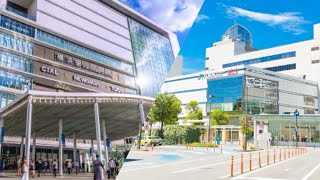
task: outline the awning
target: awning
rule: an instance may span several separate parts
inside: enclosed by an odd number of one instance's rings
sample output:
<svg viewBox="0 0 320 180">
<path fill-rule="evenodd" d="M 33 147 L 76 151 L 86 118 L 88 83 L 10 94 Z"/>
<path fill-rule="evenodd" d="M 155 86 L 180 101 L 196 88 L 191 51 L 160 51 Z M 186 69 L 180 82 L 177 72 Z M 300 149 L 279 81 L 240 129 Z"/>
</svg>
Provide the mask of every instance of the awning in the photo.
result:
<svg viewBox="0 0 320 180">
<path fill-rule="evenodd" d="M 94 109 L 94 104 L 98 101 L 100 121 L 106 120 L 106 129 L 108 137 L 112 140 L 117 140 L 125 137 L 137 135 L 139 130 L 139 123 L 141 122 L 139 104 L 143 105 L 145 116 L 148 113 L 154 100 L 153 98 L 145 97 L 136 95 L 101 93 L 85 93 L 57 92 L 29 91 L 0 111 L 0 116 L 4 121 L 5 136 L 25 136 L 26 130 L 27 104 L 30 100 L 32 103 L 32 115 L 31 132 L 36 132 L 36 137 L 59 137 L 59 120 L 62 119 L 63 125 L 62 124 L 64 136 L 72 138 L 73 133 L 75 133 L 77 139 L 96 139 L 96 133 Z M 102 133 L 102 126 L 101 129 L 101 135 Z"/>
</svg>

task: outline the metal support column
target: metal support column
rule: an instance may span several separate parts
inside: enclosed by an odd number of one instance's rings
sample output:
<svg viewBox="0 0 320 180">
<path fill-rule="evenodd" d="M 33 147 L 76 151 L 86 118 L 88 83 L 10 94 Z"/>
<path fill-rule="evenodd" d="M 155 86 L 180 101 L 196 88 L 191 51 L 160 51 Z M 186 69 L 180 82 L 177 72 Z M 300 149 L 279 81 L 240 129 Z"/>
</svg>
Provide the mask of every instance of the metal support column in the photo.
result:
<svg viewBox="0 0 320 180">
<path fill-rule="evenodd" d="M 61 118 L 59 121 L 59 175 L 62 176 L 63 176 L 63 151 L 62 136 L 63 129 L 62 124 L 63 122 Z"/>
<path fill-rule="evenodd" d="M 253 118 L 253 124 L 254 128 L 253 126 L 254 141 L 254 145 L 257 146 L 257 122 L 255 118 Z"/>
<path fill-rule="evenodd" d="M 3 126 L 4 128 L 4 120 L 2 117 L 0 120 L 0 136 L 2 135 L 2 131 L 4 130 Z M 0 159 L 2 159 L 2 142 L 0 139 Z M 2 138 L 1 136 L 0 138 Z"/>
<path fill-rule="evenodd" d="M 26 125 L 26 130 L 25 135 L 26 139 L 25 148 L 25 157 L 22 161 L 25 159 L 27 163 L 28 162 L 29 164 L 30 158 L 30 143 L 31 133 L 32 117 L 32 99 L 31 96 L 28 100 L 27 108 Z M 27 173 L 26 180 L 29 180 L 29 168 L 27 168 Z"/>
<path fill-rule="evenodd" d="M 97 102 L 94 105 L 95 122 L 96 128 L 96 137 L 97 145 L 97 149 L 99 156 L 99 160 L 102 161 L 102 156 L 101 141 L 101 133 L 100 126 L 99 111 L 99 106 Z"/>
<path fill-rule="evenodd" d="M 20 158 L 19 158 L 21 161 L 24 155 L 24 137 L 21 137 L 20 150 Z"/>
<path fill-rule="evenodd" d="M 207 136 L 207 142 L 210 143 L 210 130 L 211 126 L 210 128 L 211 122 L 211 120 L 209 116 L 208 123 Z"/>
<path fill-rule="evenodd" d="M 76 133 L 73 133 L 73 162 L 76 162 L 77 160 L 76 151 L 77 153 L 77 146 L 76 137 Z"/>
<path fill-rule="evenodd" d="M 104 153 L 105 161 L 105 168 L 106 166 L 105 170 L 107 171 L 109 166 L 108 165 L 109 156 L 108 152 L 108 148 L 106 142 L 107 144 L 107 140 L 106 127 L 106 120 L 103 120 L 102 123 L 103 133 L 104 145 L 105 155 Z"/>
<path fill-rule="evenodd" d="M 145 119 L 144 109 L 143 104 L 139 104 L 140 115 L 139 132 L 140 130 L 139 135 L 139 142 L 138 149 L 140 149 L 141 143 L 141 138 L 142 124 L 144 123 Z"/>
<path fill-rule="evenodd" d="M 35 160 L 36 150 L 36 133 L 34 130 L 32 138 L 33 138 L 32 155 L 33 164 L 35 165 L 36 159 Z"/>
</svg>

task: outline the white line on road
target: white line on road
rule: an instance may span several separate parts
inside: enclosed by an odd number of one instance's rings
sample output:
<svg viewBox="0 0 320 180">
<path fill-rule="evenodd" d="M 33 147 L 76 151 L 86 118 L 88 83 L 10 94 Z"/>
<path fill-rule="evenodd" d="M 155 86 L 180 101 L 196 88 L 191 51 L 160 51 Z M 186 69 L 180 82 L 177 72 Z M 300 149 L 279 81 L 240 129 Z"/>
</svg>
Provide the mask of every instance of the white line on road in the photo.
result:
<svg viewBox="0 0 320 180">
<path fill-rule="evenodd" d="M 232 178 L 232 179 L 236 179 L 244 177 L 253 173 L 255 173 L 270 167 L 284 163 L 288 161 L 292 160 L 308 155 L 309 153 L 305 154 L 302 155 L 298 156 L 297 156 L 293 158 L 287 159 L 286 160 L 274 163 L 268 166 L 265 165 L 267 164 L 261 165 L 264 166 L 256 170 L 251 171 L 245 174 L 243 174 L 237 177 Z M 230 177 L 230 173 L 229 175 L 221 177 L 219 178 L 225 178 Z M 235 172 L 237 173 L 233 173 L 235 174 L 233 175 L 240 174 L 240 172 Z M 248 168 L 247 171 L 249 170 Z"/>
<path fill-rule="evenodd" d="M 197 154 L 202 155 L 207 153 L 195 151 L 181 150 L 180 151 L 180 152 L 184 152 Z"/>
<path fill-rule="evenodd" d="M 287 179 L 282 179 L 268 178 L 254 177 L 240 177 L 242 178 L 237 178 L 239 179 L 252 180 L 250 179 L 255 180 L 289 180 Z"/>
<path fill-rule="evenodd" d="M 203 165 L 205 166 L 200 166 L 193 168 L 186 169 L 172 172 L 173 173 L 179 173 L 188 171 L 197 169 L 201 169 L 201 168 L 213 166 L 223 164 L 228 162 L 230 161 L 226 161 L 222 162 L 213 164 Z"/>
<path fill-rule="evenodd" d="M 320 169 L 320 164 L 313 169 L 305 176 L 301 179 L 303 180 L 307 180 L 319 167 Z"/>
</svg>

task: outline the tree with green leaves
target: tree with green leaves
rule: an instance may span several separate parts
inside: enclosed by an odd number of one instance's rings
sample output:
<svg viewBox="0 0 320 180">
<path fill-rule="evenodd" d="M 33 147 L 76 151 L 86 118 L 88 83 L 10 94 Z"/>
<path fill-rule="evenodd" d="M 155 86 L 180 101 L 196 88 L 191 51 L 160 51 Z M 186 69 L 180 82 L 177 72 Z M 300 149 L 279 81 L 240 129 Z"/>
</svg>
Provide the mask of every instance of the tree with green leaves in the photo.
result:
<svg viewBox="0 0 320 180">
<path fill-rule="evenodd" d="M 253 128 L 252 124 L 247 123 L 246 118 L 250 118 L 246 116 L 244 115 L 243 115 L 241 120 L 240 123 L 240 131 L 242 134 L 243 142 L 245 143 L 245 138 L 249 137 L 247 136 L 249 135 L 254 131 Z M 243 150 L 246 150 L 246 145 L 247 144 L 243 144 Z"/>
<path fill-rule="evenodd" d="M 211 125 L 227 125 L 229 124 L 230 116 L 226 113 L 225 113 L 220 109 L 216 109 L 214 110 L 210 113 Z"/>
<path fill-rule="evenodd" d="M 185 109 L 186 109 L 188 113 L 186 117 L 185 116 L 185 120 L 199 120 L 203 119 L 202 110 L 199 106 L 199 103 L 197 101 L 193 100 L 191 101 L 187 104 L 186 103 Z"/>
<path fill-rule="evenodd" d="M 161 124 L 160 133 L 160 137 L 163 138 L 163 126 L 165 125 L 172 124 L 176 124 L 178 120 L 178 116 L 181 112 L 182 110 L 180 106 L 181 105 L 181 101 L 174 95 L 169 94 L 165 92 L 166 93 L 162 93 L 158 94 L 154 102 L 148 115 L 148 116 L 152 121 L 153 122 L 160 122 Z"/>
</svg>

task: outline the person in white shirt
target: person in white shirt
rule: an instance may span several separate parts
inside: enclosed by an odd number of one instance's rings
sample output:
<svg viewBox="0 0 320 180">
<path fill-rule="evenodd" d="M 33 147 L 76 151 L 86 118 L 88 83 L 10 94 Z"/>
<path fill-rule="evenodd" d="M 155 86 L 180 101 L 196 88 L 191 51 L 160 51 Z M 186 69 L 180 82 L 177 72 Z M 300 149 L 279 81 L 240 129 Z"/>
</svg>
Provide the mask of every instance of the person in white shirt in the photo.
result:
<svg viewBox="0 0 320 180">
<path fill-rule="evenodd" d="M 58 164 L 55 159 L 54 160 L 53 165 L 52 163 L 53 169 L 52 168 L 53 171 L 53 176 L 56 177 L 58 166 Z"/>
</svg>

